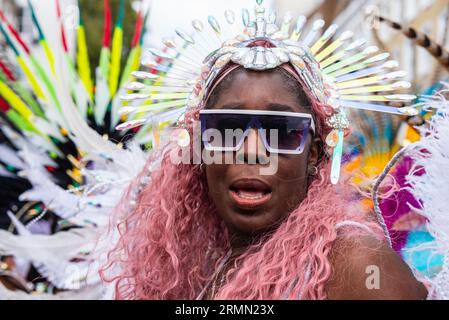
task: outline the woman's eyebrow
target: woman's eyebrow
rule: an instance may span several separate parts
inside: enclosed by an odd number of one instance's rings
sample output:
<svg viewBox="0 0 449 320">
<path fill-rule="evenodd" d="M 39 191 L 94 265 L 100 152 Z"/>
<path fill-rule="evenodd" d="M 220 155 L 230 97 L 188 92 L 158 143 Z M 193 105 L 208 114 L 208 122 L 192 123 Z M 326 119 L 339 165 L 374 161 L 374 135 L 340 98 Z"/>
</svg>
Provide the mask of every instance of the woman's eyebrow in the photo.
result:
<svg viewBox="0 0 449 320">
<path fill-rule="evenodd" d="M 239 103 L 231 103 L 220 106 L 214 106 L 210 109 L 243 109 L 243 104 Z"/>
<path fill-rule="evenodd" d="M 296 108 L 292 107 L 293 106 L 282 104 L 272 103 L 267 105 L 267 109 L 274 111 L 282 111 L 297 112 Z"/>
</svg>

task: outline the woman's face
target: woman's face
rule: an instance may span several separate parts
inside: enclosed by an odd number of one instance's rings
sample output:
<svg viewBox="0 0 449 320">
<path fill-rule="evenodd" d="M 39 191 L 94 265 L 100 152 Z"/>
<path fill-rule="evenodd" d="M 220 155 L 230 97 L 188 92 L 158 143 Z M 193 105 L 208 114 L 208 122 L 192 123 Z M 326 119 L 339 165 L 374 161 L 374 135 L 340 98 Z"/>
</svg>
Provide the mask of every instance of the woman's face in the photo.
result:
<svg viewBox="0 0 449 320">
<path fill-rule="evenodd" d="M 309 172 L 308 168 L 316 164 L 318 153 L 317 146 L 310 131 L 307 139 L 304 151 L 301 155 L 290 155 L 278 154 L 277 171 L 272 175 L 261 175 L 260 171 L 262 164 L 247 161 L 248 157 L 263 154 L 268 155 L 266 150 L 256 130 L 252 129 L 238 154 L 244 158 L 244 164 L 216 164 L 206 165 L 206 173 L 209 192 L 220 216 L 226 224 L 231 234 L 249 236 L 256 235 L 268 230 L 277 225 L 305 198 L 308 186 Z M 208 105 L 208 109 L 236 109 L 281 111 L 310 113 L 310 106 L 301 105 L 297 95 L 285 85 L 285 77 L 276 72 L 257 72 L 238 69 L 230 85 L 220 90 L 212 105 Z"/>
</svg>

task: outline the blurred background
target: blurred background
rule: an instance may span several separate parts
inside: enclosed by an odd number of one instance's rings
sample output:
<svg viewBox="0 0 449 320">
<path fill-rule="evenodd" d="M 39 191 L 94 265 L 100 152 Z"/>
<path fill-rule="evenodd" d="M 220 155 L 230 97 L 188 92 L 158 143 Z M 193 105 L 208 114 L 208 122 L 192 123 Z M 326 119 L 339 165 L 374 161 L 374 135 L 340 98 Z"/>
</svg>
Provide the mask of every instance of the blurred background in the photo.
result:
<svg viewBox="0 0 449 320">
<path fill-rule="evenodd" d="M 391 53 L 409 73 L 409 80 L 420 78 L 419 83 L 413 82 L 414 89 L 419 90 L 433 83 L 439 77 L 438 64 L 435 60 L 431 60 L 425 50 L 416 46 L 400 33 L 374 20 L 372 15 L 377 14 L 414 27 L 424 32 L 439 43 L 444 45 L 448 43 L 449 17 L 449 0 L 315 0 L 303 1 L 281 0 L 266 0 L 265 5 L 278 13 L 280 19 L 289 12 L 293 17 L 304 15 L 310 18 L 323 18 L 327 24 L 336 23 L 367 38 L 381 48 Z M 175 27 L 188 28 L 193 17 L 202 19 L 210 15 L 221 16 L 226 9 L 231 9 L 237 12 L 243 7 L 254 8 L 254 0 L 230 0 L 226 1 L 196 0 L 183 1 L 175 0 L 147 0 L 143 5 L 148 6 L 150 13 L 147 22 L 147 32 L 144 39 L 144 47 L 152 47 L 161 45 L 161 39 L 165 36 L 171 35 Z M 103 15 L 103 1 L 80 0 L 81 9 L 87 32 L 87 42 L 92 67 L 97 64 L 101 46 Z M 37 42 L 38 35 L 33 25 L 26 0 L 0 0 L 0 8 L 29 42 Z M 58 32 L 54 0 L 31 0 L 39 19 L 46 22 L 42 25 L 50 44 L 58 38 Z M 126 45 L 130 43 L 133 32 L 135 17 L 143 2 L 139 0 L 128 0 L 126 4 L 126 12 L 123 25 L 124 31 L 124 49 L 121 55 L 125 56 L 130 52 Z M 69 38 L 74 37 L 79 16 L 75 0 L 61 0 L 62 13 Z M 119 0 L 111 0 L 111 7 L 115 19 Z M 0 38 L 0 56 L 5 54 L 5 40 Z M 68 41 L 69 46 L 75 41 Z M 73 52 L 77 48 L 70 47 Z"/>
<path fill-rule="evenodd" d="M 97 233 L 105 223 L 101 218 L 110 214 L 118 197 L 115 193 L 111 202 L 84 201 L 82 192 L 90 180 L 85 170 L 95 168 L 90 161 L 83 162 L 85 154 L 103 154 L 103 141 L 110 141 L 120 151 L 131 138 L 144 148 L 151 149 L 158 136 L 159 127 L 144 126 L 120 133 L 114 128 L 120 121 L 117 110 L 122 106 L 121 96 L 130 90 L 127 86 L 134 79 L 133 71 L 142 70 L 140 63 L 151 47 L 163 48 L 162 39 L 174 36 L 174 29 L 192 30 L 192 20 L 199 19 L 205 22 L 210 14 L 222 20 L 224 11 L 233 9 L 238 19 L 241 8 L 248 8 L 252 14 L 256 0 L 18 0 L 0 0 L 0 68 L 0 299 L 2 286 L 28 293 L 53 293 L 74 290 L 71 280 L 79 284 L 86 277 L 84 271 L 74 280 L 73 268 L 79 261 L 78 251 L 75 260 L 65 254 L 67 250 L 58 241 L 61 231 L 76 229 Z M 354 39 L 364 38 L 368 43 L 391 55 L 387 59 L 398 61 L 412 87 L 406 90 L 419 96 L 431 94 L 442 86 L 441 81 L 447 81 L 449 68 L 448 38 L 449 26 L 449 0 L 264 0 L 266 9 L 277 13 L 277 25 L 281 24 L 286 17 L 291 16 L 291 30 L 300 14 L 311 20 L 324 19 L 324 29 L 335 23 L 341 27 L 339 32 L 350 30 L 355 33 Z M 345 141 L 344 170 L 355 174 L 354 184 L 368 196 L 373 181 L 400 148 L 421 138 L 418 129 L 432 115 L 424 109 L 418 116 L 400 116 L 363 111 L 351 116 L 352 135 Z M 425 219 L 410 208 L 407 191 L 400 190 L 381 202 L 389 230 L 395 240 L 394 247 L 410 265 L 424 273 L 433 274 L 441 264 L 441 258 L 434 258 L 429 252 L 413 253 L 412 248 L 433 239 L 425 229 Z M 86 148 L 68 134 L 67 118 L 79 120 L 74 129 L 81 128 L 89 140 Z M 38 234 L 51 235 L 38 254 L 33 250 Z M 402 183 L 410 161 L 394 172 L 396 180 Z M 64 68 L 54 70 L 53 54 L 63 55 Z M 371 199 L 361 200 L 368 215 L 372 208 Z M 69 85 L 58 86 L 62 79 L 71 79 Z M 164 74 L 164 70 L 155 70 L 145 66 L 150 72 Z M 109 165 L 109 157 L 104 157 L 99 163 Z M 390 23 L 379 22 L 377 16 L 389 19 Z M 77 207 L 82 202 L 89 210 L 83 217 L 85 207 Z M 84 257 L 89 250 L 82 248 L 81 253 Z M 92 244 L 88 239 L 81 244 L 88 246 Z M 72 101 L 76 109 L 66 108 Z M 8 293 L 15 298 L 28 297 Z M 66 111 L 77 111 L 74 117 Z M 304 33 L 312 28 L 309 22 Z M 81 298 L 91 297 L 81 292 Z M 32 233 L 27 241 L 27 231 Z M 111 171 L 116 179 L 117 171 Z"/>
</svg>

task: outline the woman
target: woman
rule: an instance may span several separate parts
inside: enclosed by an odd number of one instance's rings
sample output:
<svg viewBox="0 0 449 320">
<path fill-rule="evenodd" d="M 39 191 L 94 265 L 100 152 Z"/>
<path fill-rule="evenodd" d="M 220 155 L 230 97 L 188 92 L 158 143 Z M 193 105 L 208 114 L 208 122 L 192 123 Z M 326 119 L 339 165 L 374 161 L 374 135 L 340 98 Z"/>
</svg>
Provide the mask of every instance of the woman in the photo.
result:
<svg viewBox="0 0 449 320">
<path fill-rule="evenodd" d="M 336 185 L 330 183 L 331 166 L 325 141 L 332 128 L 328 118 L 336 111 L 320 100 L 291 61 L 263 68 L 228 60 L 225 66 L 203 78 L 205 84 L 197 107 L 189 109 L 184 118 L 183 126 L 193 138 L 195 121 L 201 120 L 203 149 L 213 152 L 226 150 L 221 157 L 231 154 L 232 164 L 178 164 L 172 162 L 172 153 L 181 147 L 169 144 L 149 161 L 139 178 L 131 185 L 117 211 L 125 216 L 119 227 L 120 238 L 116 248 L 109 255 L 109 263 L 103 272 L 118 267 L 119 272 L 114 276 L 105 276 L 106 280 L 115 282 L 116 298 L 123 299 L 426 299 L 426 288 L 415 279 L 410 269 L 389 246 L 380 225 L 374 217 L 362 216 L 357 206 L 357 197 L 346 180 Z M 239 136 L 228 150 L 208 139 L 204 129 L 215 129 L 222 133 L 226 129 L 241 129 L 244 134 Z M 245 43 L 245 47 L 260 50 L 276 47 L 275 42 L 255 31 L 256 38 Z M 261 174 L 261 170 L 270 165 L 265 160 L 275 152 L 276 170 L 270 175 Z M 278 145 L 263 134 L 270 129 L 277 129 Z M 304 70 L 313 70 L 313 64 L 306 63 Z M 160 168 L 154 169 L 156 160 L 160 158 Z"/>
<path fill-rule="evenodd" d="M 413 276 L 408 267 L 386 243 L 379 225 L 367 217 L 360 216 L 356 208 L 351 208 L 350 187 L 330 185 L 328 160 L 323 151 L 323 137 L 327 136 L 319 104 L 308 96 L 293 77 L 282 68 L 264 72 L 248 71 L 240 67 L 231 72 L 215 89 L 207 103 L 207 109 L 236 108 L 246 110 L 268 110 L 310 113 L 319 124 L 316 136 L 309 135 L 303 154 L 297 155 L 279 155 L 277 174 L 266 176 L 259 175 L 260 164 L 243 164 L 173 165 L 167 152 L 160 169 L 153 174 L 151 184 L 143 191 L 137 208 L 125 221 L 126 228 L 120 242 L 121 249 L 126 249 L 127 259 L 117 285 L 117 298 L 160 299 L 195 299 L 205 287 L 204 298 L 237 299 L 301 298 L 308 299 L 426 299 L 426 290 Z M 246 159 L 250 153 L 264 152 L 259 136 L 252 132 L 246 139 L 244 153 Z M 378 271 L 379 287 L 371 288 L 368 283 L 371 270 Z M 258 204 L 256 200 L 261 192 L 269 192 L 269 198 Z M 249 139 L 258 139 L 257 148 L 247 149 Z M 232 253 L 226 259 L 224 268 L 219 266 L 229 247 Z"/>
</svg>

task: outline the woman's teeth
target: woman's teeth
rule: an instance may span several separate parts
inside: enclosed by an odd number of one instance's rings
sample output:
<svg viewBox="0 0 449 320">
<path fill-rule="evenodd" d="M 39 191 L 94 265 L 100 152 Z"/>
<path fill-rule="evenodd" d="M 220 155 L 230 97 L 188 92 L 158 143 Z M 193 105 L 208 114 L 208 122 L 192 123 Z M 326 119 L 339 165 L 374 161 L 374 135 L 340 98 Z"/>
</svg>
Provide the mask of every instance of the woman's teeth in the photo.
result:
<svg viewBox="0 0 449 320">
<path fill-rule="evenodd" d="M 271 189 L 267 183 L 261 180 L 257 179 L 241 179 L 232 183 L 229 191 L 230 199 L 233 205 L 248 212 L 249 211 L 253 212 L 259 209 L 268 204 L 272 196 L 272 192 Z"/>
<path fill-rule="evenodd" d="M 246 199 L 254 200 L 261 199 L 265 194 L 265 192 L 261 191 L 252 191 L 242 190 L 238 190 L 237 194 L 238 194 L 239 197 Z"/>
<path fill-rule="evenodd" d="M 249 210 L 253 210 L 259 208 L 264 205 L 268 203 L 272 196 L 271 191 L 267 190 L 251 189 L 245 189 L 235 189 L 230 192 L 231 199 L 236 206 L 242 209 Z"/>
</svg>

